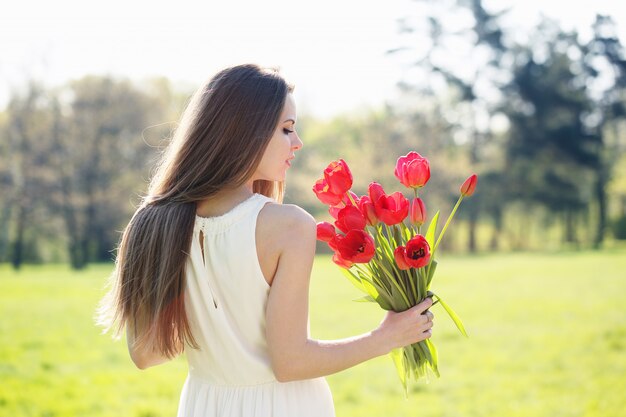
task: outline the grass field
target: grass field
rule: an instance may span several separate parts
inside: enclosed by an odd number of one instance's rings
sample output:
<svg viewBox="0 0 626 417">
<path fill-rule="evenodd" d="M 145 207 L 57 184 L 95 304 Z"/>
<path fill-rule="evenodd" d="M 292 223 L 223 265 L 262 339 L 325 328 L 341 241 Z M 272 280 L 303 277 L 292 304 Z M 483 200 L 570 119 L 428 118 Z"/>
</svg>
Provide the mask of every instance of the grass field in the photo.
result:
<svg viewBox="0 0 626 417">
<path fill-rule="evenodd" d="M 441 378 L 413 384 L 406 400 L 389 357 L 381 357 L 328 378 L 339 417 L 376 416 L 534 416 L 624 416 L 626 411 L 626 248 L 594 252 L 573 252 L 550 254 L 509 254 L 449 257 L 441 259 L 433 287 L 462 316 L 471 338 L 463 339 L 440 307 L 434 307 L 436 325 L 433 339 L 439 350 Z M 142 372 L 134 368 L 128 357 L 124 340 L 114 342 L 91 323 L 93 313 L 111 266 L 102 264 L 79 273 L 71 272 L 64 266 L 27 267 L 18 273 L 0 265 L 0 416 L 81 416 L 150 417 L 175 415 L 179 393 L 187 371 L 184 358 Z M 344 337 L 372 329 L 383 315 L 374 304 L 350 302 L 360 295 L 325 256 L 317 258 L 311 289 L 311 329 L 314 337 L 323 339 Z"/>
</svg>

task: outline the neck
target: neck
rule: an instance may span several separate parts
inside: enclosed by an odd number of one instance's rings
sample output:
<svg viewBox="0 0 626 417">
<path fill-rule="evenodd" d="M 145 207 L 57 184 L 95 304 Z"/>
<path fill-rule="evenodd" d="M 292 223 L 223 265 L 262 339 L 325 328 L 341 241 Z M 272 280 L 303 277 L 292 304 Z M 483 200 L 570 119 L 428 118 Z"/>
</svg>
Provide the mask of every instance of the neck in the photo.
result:
<svg viewBox="0 0 626 417">
<path fill-rule="evenodd" d="M 198 202 L 196 208 L 196 214 L 203 217 L 207 217 L 218 216 L 229 211 L 233 207 L 249 198 L 253 195 L 252 186 L 248 187 L 248 184 L 232 189 L 224 189 L 211 197 Z"/>
</svg>

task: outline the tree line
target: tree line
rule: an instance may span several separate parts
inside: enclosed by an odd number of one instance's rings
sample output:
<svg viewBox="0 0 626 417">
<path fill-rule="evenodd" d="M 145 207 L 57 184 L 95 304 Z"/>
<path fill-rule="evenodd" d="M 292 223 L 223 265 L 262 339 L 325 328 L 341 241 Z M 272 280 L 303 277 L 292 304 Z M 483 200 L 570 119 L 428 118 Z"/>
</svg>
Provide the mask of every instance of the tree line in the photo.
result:
<svg viewBox="0 0 626 417">
<path fill-rule="evenodd" d="M 460 0 L 449 6 L 472 15 L 472 24 L 462 30 L 446 28 L 443 15 L 450 11 L 432 6 L 426 20 L 400 22 L 408 44 L 390 53 L 411 58 L 413 74 L 400 82 L 401 97 L 373 111 L 341 115 L 325 122 L 302 115 L 297 125 L 305 144 L 288 174 L 286 201 L 298 203 L 321 220 L 329 218 L 310 190 L 328 162 L 342 157 L 349 163 L 355 178 L 354 191 L 364 194 L 370 181 L 378 181 L 391 191 L 400 191 L 392 171 L 397 157 L 414 149 L 429 158 L 434 175 L 422 195 L 428 208 L 448 209 L 458 196 L 458 186 L 470 170 L 479 174 L 478 190 L 455 220 L 463 224 L 448 243 L 449 249 L 480 250 L 542 248 L 549 244 L 601 247 L 607 236 L 626 239 L 625 127 L 626 123 L 626 57 L 610 17 L 597 16 L 591 39 L 582 43 L 576 33 L 566 33 L 546 19 L 523 44 L 513 39 L 499 24 L 502 14 L 488 11 L 479 0 Z M 8 105 L 0 114 L 0 262 L 11 262 L 16 269 L 25 262 L 67 261 L 76 269 L 112 259 L 119 235 L 145 190 L 153 165 L 169 139 L 191 92 L 176 90 L 166 78 L 139 83 L 105 76 L 88 76 L 53 89 L 34 82 L 12 95 Z M 475 67 L 469 71 L 440 58 L 459 39 L 468 42 L 467 50 Z M 427 26 L 432 46 L 418 53 L 412 42 L 412 33 Z"/>
</svg>

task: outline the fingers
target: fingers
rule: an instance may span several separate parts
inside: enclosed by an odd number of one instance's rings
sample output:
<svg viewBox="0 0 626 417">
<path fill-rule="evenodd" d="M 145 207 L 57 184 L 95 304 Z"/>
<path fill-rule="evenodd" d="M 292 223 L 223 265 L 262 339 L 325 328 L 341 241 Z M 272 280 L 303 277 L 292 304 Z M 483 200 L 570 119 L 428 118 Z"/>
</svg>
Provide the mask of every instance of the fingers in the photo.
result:
<svg viewBox="0 0 626 417">
<path fill-rule="evenodd" d="M 427 322 L 432 322 L 434 318 L 434 314 L 432 312 L 428 311 L 422 314 L 427 318 Z"/>
<path fill-rule="evenodd" d="M 433 318 L 434 320 L 434 315 L 431 311 L 426 311 L 419 316 L 422 321 L 419 326 L 419 330 L 421 331 L 420 339 L 423 340 L 432 337 L 432 328 L 434 325 Z"/>
</svg>

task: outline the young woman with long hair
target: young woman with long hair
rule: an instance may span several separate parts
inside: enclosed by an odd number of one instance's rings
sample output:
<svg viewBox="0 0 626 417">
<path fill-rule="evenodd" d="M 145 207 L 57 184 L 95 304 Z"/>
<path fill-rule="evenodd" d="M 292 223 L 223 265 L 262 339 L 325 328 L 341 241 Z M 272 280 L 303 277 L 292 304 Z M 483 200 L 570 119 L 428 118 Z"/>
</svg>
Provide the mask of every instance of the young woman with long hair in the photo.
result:
<svg viewBox="0 0 626 417">
<path fill-rule="evenodd" d="M 308 291 L 316 240 L 316 221 L 297 205 L 282 204 L 285 176 L 295 154 L 303 145 L 295 129 L 297 117 L 291 86 L 275 71 L 252 65 L 241 65 L 221 70 L 194 94 L 150 184 L 148 193 L 123 232 L 109 291 L 99 309 L 99 322 L 118 334 L 125 329 L 131 360 L 141 369 L 159 364 L 185 352 L 190 370 L 180 398 L 178 416 L 263 417 L 326 417 L 334 415 L 332 396 L 323 377 L 431 336 L 432 317 L 430 299 L 403 313 L 388 312 L 378 327 L 370 332 L 343 340 L 324 341 L 311 339 L 308 330 Z"/>
</svg>

